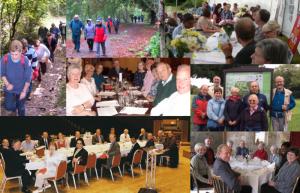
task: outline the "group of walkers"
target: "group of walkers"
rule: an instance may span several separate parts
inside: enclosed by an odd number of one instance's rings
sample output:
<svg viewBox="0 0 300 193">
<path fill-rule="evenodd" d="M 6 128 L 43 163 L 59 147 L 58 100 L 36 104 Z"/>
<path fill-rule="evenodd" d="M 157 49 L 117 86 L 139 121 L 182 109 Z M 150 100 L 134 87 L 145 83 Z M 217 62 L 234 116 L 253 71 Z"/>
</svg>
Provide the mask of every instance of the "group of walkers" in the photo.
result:
<svg viewBox="0 0 300 193">
<path fill-rule="evenodd" d="M 40 41 L 42 41 L 46 39 L 48 34 L 50 33 L 57 42 L 61 37 L 61 43 L 62 45 L 65 44 L 66 38 L 66 23 L 65 23 L 61 21 L 58 27 L 53 23 L 51 25 L 50 29 L 46 28 L 48 27 L 41 26 L 38 30 L 38 36 Z"/>
<path fill-rule="evenodd" d="M 109 15 L 107 19 L 106 19 L 99 17 L 96 19 L 96 23 L 93 23 L 92 19 L 87 19 L 86 24 L 86 25 L 81 21 L 78 15 L 75 15 L 74 17 L 69 24 L 69 27 L 72 33 L 72 38 L 74 45 L 74 49 L 78 52 L 80 52 L 80 39 L 82 32 L 84 33 L 84 37 L 87 42 L 89 49 L 90 52 L 94 52 L 93 51 L 94 42 L 96 45 L 96 52 L 97 56 L 100 56 L 100 45 L 102 50 L 102 55 L 105 56 L 106 54 L 106 50 L 105 43 L 107 39 L 107 33 L 111 34 L 112 32 L 112 27 L 117 35 L 119 32 L 120 21 L 121 20 L 116 17 L 112 19 Z"/>
</svg>

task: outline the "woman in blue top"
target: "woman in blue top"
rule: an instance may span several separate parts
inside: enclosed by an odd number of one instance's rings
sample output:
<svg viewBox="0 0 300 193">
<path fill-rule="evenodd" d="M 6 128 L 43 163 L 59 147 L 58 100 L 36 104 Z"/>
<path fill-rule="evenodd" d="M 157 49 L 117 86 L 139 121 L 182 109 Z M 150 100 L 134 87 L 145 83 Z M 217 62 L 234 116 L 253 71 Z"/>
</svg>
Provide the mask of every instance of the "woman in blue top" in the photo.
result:
<svg viewBox="0 0 300 193">
<path fill-rule="evenodd" d="M 95 72 L 93 76 L 94 79 L 96 84 L 97 90 L 100 91 L 102 90 L 102 86 L 104 82 L 105 84 L 105 79 L 102 73 L 103 71 L 103 65 L 101 63 L 97 63 L 99 64 L 96 64 L 95 68 Z"/>
<path fill-rule="evenodd" d="M 133 82 L 134 86 L 138 86 L 140 88 L 144 87 L 143 86 L 143 81 L 145 77 L 146 72 L 145 70 L 145 66 L 143 62 L 140 62 L 138 65 L 137 70 L 134 74 L 134 78 Z"/>
<path fill-rule="evenodd" d="M 207 114 L 208 118 L 207 127 L 210 131 L 223 131 L 224 129 L 224 114 L 223 114 L 225 106 L 225 101 L 222 96 L 222 89 L 218 87 L 214 89 L 214 96 L 213 98 L 209 100 L 207 108 Z"/>
</svg>

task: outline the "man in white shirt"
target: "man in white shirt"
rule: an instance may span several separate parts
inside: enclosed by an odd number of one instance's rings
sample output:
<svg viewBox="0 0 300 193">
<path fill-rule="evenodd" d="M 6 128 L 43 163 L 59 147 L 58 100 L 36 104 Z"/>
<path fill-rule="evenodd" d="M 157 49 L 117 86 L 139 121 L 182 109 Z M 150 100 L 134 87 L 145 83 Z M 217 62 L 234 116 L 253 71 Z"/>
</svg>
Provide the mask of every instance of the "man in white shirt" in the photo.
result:
<svg viewBox="0 0 300 193">
<path fill-rule="evenodd" d="M 31 140 L 31 136 L 28 134 L 25 135 L 25 139 L 21 144 L 21 148 L 23 152 L 33 151 L 35 147 L 36 143 L 35 142 Z"/>
<path fill-rule="evenodd" d="M 151 111 L 151 116 L 161 116 L 159 115 L 166 116 L 190 116 L 190 83 L 191 85 L 190 74 L 191 70 L 189 65 L 180 65 L 177 70 L 176 79 L 176 85 L 177 91 L 175 92 L 169 97 L 163 100 L 154 107 Z"/>
<path fill-rule="evenodd" d="M 128 129 L 124 129 L 124 131 L 120 136 L 120 142 L 130 142 L 131 141 L 130 136 L 128 133 L 129 133 Z"/>
<path fill-rule="evenodd" d="M 208 94 L 212 97 L 214 97 L 214 88 L 218 87 L 222 89 L 222 94 L 223 92 L 224 94 L 223 90 L 224 91 L 223 87 L 221 85 L 221 78 L 218 76 L 214 76 L 213 79 L 213 85 L 211 86 L 209 86 L 208 90 Z"/>
</svg>

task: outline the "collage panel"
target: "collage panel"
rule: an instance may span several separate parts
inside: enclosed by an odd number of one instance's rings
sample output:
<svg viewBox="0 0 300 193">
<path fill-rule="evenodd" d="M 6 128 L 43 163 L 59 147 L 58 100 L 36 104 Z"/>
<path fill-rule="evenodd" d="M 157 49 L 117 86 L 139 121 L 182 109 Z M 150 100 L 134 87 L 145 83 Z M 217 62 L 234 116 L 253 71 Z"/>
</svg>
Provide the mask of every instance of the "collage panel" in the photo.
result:
<svg viewBox="0 0 300 193">
<path fill-rule="evenodd" d="M 298 93 L 299 87 L 298 83 L 300 66 L 296 65 L 281 65 L 240 66 L 235 67 L 227 65 L 192 65 L 192 76 L 191 81 L 192 87 L 191 91 L 192 105 L 191 124 L 194 131 L 289 131 L 298 131 L 299 126 L 299 112 L 298 114 L 299 97 Z"/>
<path fill-rule="evenodd" d="M 194 155 L 191 161 L 191 178 L 194 180 L 191 187 L 191 192 L 212 192 L 244 192 L 255 193 L 284 192 L 295 193 L 299 192 L 300 165 L 299 164 L 299 132 L 236 132 L 192 132 L 191 139 L 191 150 Z"/>
<path fill-rule="evenodd" d="M 5 178 L 13 176 L 22 176 L 22 186 L 15 180 L 8 180 L 3 188 L 5 192 L 17 193 L 23 188 L 37 192 L 43 192 L 43 188 L 48 192 L 55 192 L 56 187 L 49 179 L 49 184 L 43 180 L 59 175 L 57 179 L 57 187 L 60 192 L 95 192 L 103 191 L 115 193 L 126 192 L 169 192 L 180 193 L 189 191 L 189 170 L 188 170 L 190 151 L 189 117 L 102 117 L 101 119 L 93 117 L 30 117 L 32 118 L 21 119 L 17 122 L 13 122 L 14 118 L 5 118 L 11 121 L 1 125 L 1 170 L 5 168 Z M 81 173 L 77 176 L 73 177 L 74 172 Z M 59 180 L 61 176 L 68 179 Z M 178 184 L 178 178 L 182 180 Z"/>
<path fill-rule="evenodd" d="M 68 58 L 68 64 L 67 75 L 66 106 L 67 116 L 156 116 L 189 116 L 190 114 L 190 59 L 149 58 Z"/>
</svg>

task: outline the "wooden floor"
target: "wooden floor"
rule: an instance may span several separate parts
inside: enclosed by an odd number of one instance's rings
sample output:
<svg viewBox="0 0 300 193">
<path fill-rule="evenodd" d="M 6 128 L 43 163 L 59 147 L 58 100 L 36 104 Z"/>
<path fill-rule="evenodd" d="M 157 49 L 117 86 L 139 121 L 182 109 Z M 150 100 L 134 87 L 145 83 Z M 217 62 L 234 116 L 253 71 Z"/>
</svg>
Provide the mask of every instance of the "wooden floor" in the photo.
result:
<svg viewBox="0 0 300 193">
<path fill-rule="evenodd" d="M 79 187 L 77 185 L 77 190 L 74 189 L 73 183 L 69 180 L 70 189 L 68 191 L 67 187 L 63 187 L 59 184 L 58 186 L 60 193 L 102 193 L 138 193 L 139 189 L 145 186 L 145 170 L 143 170 L 144 175 L 140 175 L 135 177 L 133 180 L 126 171 L 126 175 L 121 178 L 116 171 L 115 174 L 115 182 L 112 182 L 111 178 L 107 177 L 101 178 L 97 181 L 96 177 L 92 176 L 92 178 L 89 177 L 89 186 L 84 183 L 83 178 L 81 180 Z M 189 169 L 190 159 L 183 157 L 182 152 L 183 149 L 189 148 L 189 146 L 183 146 L 180 151 L 180 158 L 179 165 L 177 169 L 161 166 L 157 167 L 156 180 L 156 187 L 159 193 L 186 193 L 190 192 L 190 180 Z M 4 193 L 15 193 L 20 192 L 17 181 L 13 181 L 11 182 L 7 182 Z M 51 188 L 46 190 L 47 193 L 56 193 L 53 184 Z M 140 172 L 139 169 L 134 169 L 137 176 Z M 100 178 L 100 171 L 99 176 Z"/>
</svg>

